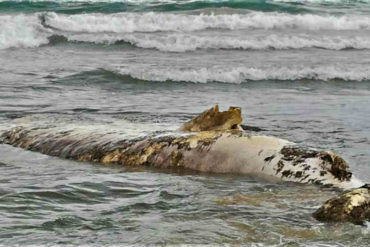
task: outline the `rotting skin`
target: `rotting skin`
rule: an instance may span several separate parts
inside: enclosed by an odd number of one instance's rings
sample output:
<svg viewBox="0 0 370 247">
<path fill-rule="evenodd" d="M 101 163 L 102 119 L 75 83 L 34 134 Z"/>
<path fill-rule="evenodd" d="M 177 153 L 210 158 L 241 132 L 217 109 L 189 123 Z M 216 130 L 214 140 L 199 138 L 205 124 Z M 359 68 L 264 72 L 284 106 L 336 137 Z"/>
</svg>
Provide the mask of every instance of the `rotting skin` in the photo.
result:
<svg viewBox="0 0 370 247">
<path fill-rule="evenodd" d="M 58 131 L 52 128 L 44 129 L 17 127 L 5 132 L 0 139 L 2 143 L 54 156 L 81 161 L 96 162 L 106 164 L 118 164 L 130 166 L 151 166 L 161 168 L 185 168 L 205 172 L 232 173 L 241 173 L 259 175 L 265 175 L 279 180 L 332 186 L 346 189 L 359 187 L 363 184 L 353 178 L 346 162 L 340 156 L 328 151 L 319 151 L 301 148 L 289 142 L 277 138 L 262 136 L 249 136 L 234 125 L 241 122 L 240 113 L 240 108 L 230 108 L 228 112 L 219 113 L 217 108 L 213 108 L 203 113 L 201 118 L 196 118 L 183 125 L 187 131 L 199 128 L 209 128 L 213 131 L 203 131 L 180 136 L 173 136 L 151 137 L 127 140 L 110 139 L 108 135 L 93 133 L 86 135 L 81 135 L 67 131 Z M 350 191 L 328 201 L 312 215 L 320 221 L 349 221 L 357 223 L 370 219 L 369 207 L 370 203 L 369 188 L 367 187 Z M 207 119 L 208 123 L 197 127 L 199 119 Z M 212 124 L 212 118 L 216 118 L 215 124 Z M 226 116 L 232 116 L 230 120 Z"/>
<path fill-rule="evenodd" d="M 67 132 L 50 132 L 46 129 L 28 129 L 21 127 L 16 127 L 2 135 L 2 142 L 8 144 L 25 149 L 59 157 L 81 161 L 92 162 L 96 162 L 106 164 L 119 164 L 131 166 L 153 166 L 163 168 L 185 166 L 185 155 L 196 150 L 200 153 L 207 151 L 208 147 L 220 137 L 224 134 L 220 132 L 203 132 L 198 135 L 190 135 L 185 137 L 181 137 L 170 136 L 117 141 L 108 143 L 99 141 L 100 135 L 92 134 L 87 138 L 84 136 L 76 136 Z"/>
<path fill-rule="evenodd" d="M 338 156 L 331 152 L 310 150 L 297 147 L 286 141 L 275 138 L 260 136 L 248 136 L 241 130 L 218 131 L 205 131 L 197 133 L 192 133 L 185 136 L 170 136 L 154 137 L 130 140 L 104 141 L 104 135 L 93 134 L 86 136 L 61 131 L 57 132 L 46 129 L 29 129 L 21 127 L 16 127 L 2 135 L 3 143 L 33 151 L 74 160 L 107 164 L 118 164 L 130 166 L 151 166 L 160 168 L 183 167 L 204 172 L 229 173 L 238 173 L 264 175 L 286 181 L 317 184 L 339 187 L 351 181 L 351 174 L 345 161 Z"/>
</svg>

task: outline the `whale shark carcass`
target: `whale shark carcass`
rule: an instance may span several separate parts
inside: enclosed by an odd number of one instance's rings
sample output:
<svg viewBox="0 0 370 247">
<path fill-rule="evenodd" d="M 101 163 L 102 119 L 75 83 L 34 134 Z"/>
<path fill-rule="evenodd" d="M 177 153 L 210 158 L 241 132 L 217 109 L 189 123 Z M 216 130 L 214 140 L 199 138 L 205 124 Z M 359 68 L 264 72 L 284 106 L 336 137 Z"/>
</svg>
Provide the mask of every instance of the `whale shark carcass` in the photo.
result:
<svg viewBox="0 0 370 247">
<path fill-rule="evenodd" d="M 36 128 L 16 127 L 2 134 L 2 143 L 46 154 L 81 161 L 97 162 L 105 164 L 120 164 L 128 166 L 150 166 L 160 168 L 185 168 L 203 172 L 247 174 L 269 179 L 322 185 L 335 187 L 343 189 L 352 189 L 361 187 L 365 184 L 353 176 L 347 163 L 341 157 L 330 151 L 320 151 L 312 149 L 303 148 L 291 142 L 274 137 L 258 135 L 250 135 L 241 129 L 241 109 L 236 107 L 230 107 L 228 111 L 220 112 L 217 105 L 181 126 L 181 134 L 176 135 L 156 136 L 125 140 L 104 141 L 104 136 L 92 133 L 88 136 L 74 135 L 65 131 L 56 131 L 46 128 Z M 357 204 L 369 211 L 369 197 Z M 321 219 L 336 220 L 335 218 L 315 217 Z M 344 220 L 347 218 L 343 217 L 337 220 Z M 328 211 L 323 215 L 329 215 Z"/>
</svg>

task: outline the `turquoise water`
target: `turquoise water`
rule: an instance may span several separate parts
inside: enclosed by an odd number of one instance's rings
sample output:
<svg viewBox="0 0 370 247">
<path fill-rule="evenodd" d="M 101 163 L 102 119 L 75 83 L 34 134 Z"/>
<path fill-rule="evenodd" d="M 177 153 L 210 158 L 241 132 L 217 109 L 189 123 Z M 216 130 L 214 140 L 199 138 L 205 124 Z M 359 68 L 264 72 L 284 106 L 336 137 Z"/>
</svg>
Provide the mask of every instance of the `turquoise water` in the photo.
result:
<svg viewBox="0 0 370 247">
<path fill-rule="evenodd" d="M 0 133 L 18 125 L 64 128 L 78 132 L 118 134 L 132 138 L 175 130 L 185 121 L 217 103 L 223 109 L 232 106 L 242 106 L 244 123 L 264 129 L 260 134 L 280 137 L 308 147 L 335 151 L 347 160 L 354 174 L 364 181 L 370 181 L 369 159 L 370 129 L 370 1 L 325 0 L 289 1 L 133 1 L 107 1 L 0 1 Z M 174 171 L 97 165 L 55 158 L 0 144 L 0 246 L 78 246 L 177 245 L 308 246 L 370 246 L 369 227 L 346 223 L 330 224 L 317 222 L 310 214 L 325 201 L 339 192 L 331 189 L 287 183 L 272 183 L 236 174 L 223 175 L 207 174 L 180 170 Z"/>
<path fill-rule="evenodd" d="M 361 10 L 361 7 L 366 6 L 367 1 L 279 1 L 247 0 L 215 1 L 186 1 L 181 0 L 167 1 L 127 1 L 123 0 L 101 1 L 60 1 L 0 1 L 0 11 L 8 12 L 11 11 L 30 12 L 43 11 L 51 11 L 63 13 L 73 14 L 91 12 L 113 13 L 125 11 L 134 11 L 138 12 L 149 11 L 179 11 L 192 10 L 206 8 L 215 8 L 226 7 L 238 9 L 243 9 L 263 11 L 281 11 L 293 13 L 299 13 L 310 12 L 315 10 L 320 11 L 321 6 L 331 9 L 345 8 Z"/>
<path fill-rule="evenodd" d="M 181 11 L 194 10 L 208 8 L 226 8 L 241 9 L 261 11 L 276 11 L 292 13 L 327 12 L 345 13 L 349 11 L 362 12 L 366 12 L 370 1 L 352 0 L 324 0 L 320 1 L 312 0 L 289 0 L 285 1 L 273 0 L 215 0 L 203 1 L 191 0 L 193 1 L 183 0 L 153 1 L 151 0 L 146 1 L 124 0 L 91 1 L 87 0 L 77 1 L 22 1 L 0 1 L 0 12 L 26 12 L 49 11 L 71 14 L 96 12 L 109 13 L 114 13 L 126 11 L 140 12 L 151 11 Z"/>
</svg>

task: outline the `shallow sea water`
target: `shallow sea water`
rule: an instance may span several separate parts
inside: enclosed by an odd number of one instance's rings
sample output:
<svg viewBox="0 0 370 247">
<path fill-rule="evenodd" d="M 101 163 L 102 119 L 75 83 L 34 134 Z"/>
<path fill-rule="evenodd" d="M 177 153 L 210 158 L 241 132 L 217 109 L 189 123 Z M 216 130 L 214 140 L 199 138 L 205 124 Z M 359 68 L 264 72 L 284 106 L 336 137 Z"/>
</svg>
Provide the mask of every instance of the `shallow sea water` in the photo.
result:
<svg viewBox="0 0 370 247">
<path fill-rule="evenodd" d="M 0 1 L 0 133 L 16 126 L 50 126 L 73 129 L 79 132 L 104 132 L 130 138 L 176 130 L 182 123 L 217 103 L 223 110 L 230 106 L 242 106 L 243 123 L 264 129 L 257 134 L 277 136 L 311 148 L 336 151 L 348 162 L 354 175 L 366 182 L 370 181 L 369 159 L 370 129 L 370 32 L 369 3 L 365 1 L 157 1 L 116 1 Z M 184 170 L 159 170 L 143 167 L 106 166 L 60 159 L 0 144 L 0 246 L 97 246 L 152 245 L 320 246 L 370 246 L 370 227 L 346 223 L 319 223 L 310 215 L 326 200 L 340 193 L 336 190 L 309 185 L 264 181 L 238 174 L 208 174 Z"/>
</svg>

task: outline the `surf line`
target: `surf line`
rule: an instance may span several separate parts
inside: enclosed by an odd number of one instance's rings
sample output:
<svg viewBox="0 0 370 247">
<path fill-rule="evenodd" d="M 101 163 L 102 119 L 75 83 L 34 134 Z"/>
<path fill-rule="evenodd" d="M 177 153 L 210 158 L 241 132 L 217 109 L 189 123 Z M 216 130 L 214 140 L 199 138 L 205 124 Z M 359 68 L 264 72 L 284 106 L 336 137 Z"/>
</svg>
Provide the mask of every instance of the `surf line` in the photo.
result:
<svg viewBox="0 0 370 247">
<path fill-rule="evenodd" d="M 4 133 L 1 137 L 0 142 L 25 149 L 59 157 L 88 162 L 96 162 L 104 164 L 118 164 L 128 166 L 150 166 L 160 168 L 184 168 L 204 172 L 246 174 L 272 180 L 322 185 L 349 190 L 328 201 L 312 215 L 317 219 L 323 221 L 343 221 L 362 222 L 370 219 L 370 187 L 353 176 L 346 161 L 336 154 L 330 151 L 320 151 L 301 147 L 289 141 L 269 136 L 259 135 L 250 135 L 243 129 L 241 113 L 241 107 L 231 107 L 226 111 L 220 112 L 217 105 L 182 125 L 179 130 L 179 135 L 161 136 L 155 136 L 126 140 L 120 140 L 104 139 L 104 135 L 93 133 L 89 135 L 77 135 L 67 131 L 55 131 L 55 129 L 39 128 L 16 127 Z"/>
</svg>

